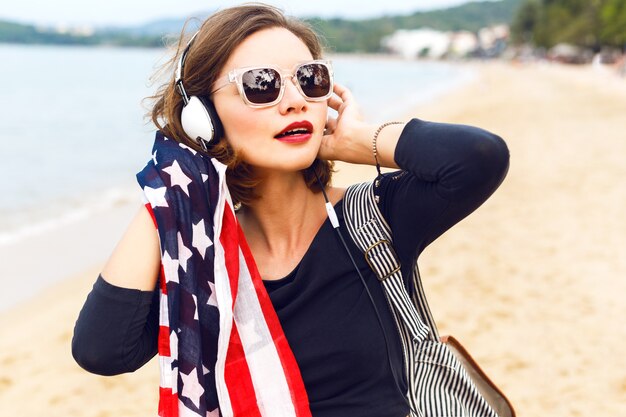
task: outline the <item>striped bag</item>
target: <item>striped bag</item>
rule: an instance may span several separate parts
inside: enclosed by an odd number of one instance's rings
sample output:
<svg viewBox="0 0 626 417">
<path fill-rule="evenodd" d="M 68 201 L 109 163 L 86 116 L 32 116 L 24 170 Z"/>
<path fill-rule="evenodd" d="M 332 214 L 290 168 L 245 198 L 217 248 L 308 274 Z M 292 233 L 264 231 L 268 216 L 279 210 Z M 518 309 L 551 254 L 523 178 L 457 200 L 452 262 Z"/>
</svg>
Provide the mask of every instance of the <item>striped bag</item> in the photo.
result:
<svg viewBox="0 0 626 417">
<path fill-rule="evenodd" d="M 382 215 L 375 200 L 373 181 L 349 186 L 344 198 L 343 207 L 346 226 L 353 240 L 364 254 L 367 261 L 383 286 L 385 294 L 397 326 L 403 347 L 405 370 L 408 380 L 408 401 L 412 408 L 411 417 L 516 417 L 513 407 L 505 396 L 489 379 L 458 341 L 450 336 L 440 338 L 426 299 L 417 265 L 413 267 L 411 276 L 412 288 L 411 295 L 406 291 L 398 258 L 393 248 L 390 227 Z"/>
</svg>

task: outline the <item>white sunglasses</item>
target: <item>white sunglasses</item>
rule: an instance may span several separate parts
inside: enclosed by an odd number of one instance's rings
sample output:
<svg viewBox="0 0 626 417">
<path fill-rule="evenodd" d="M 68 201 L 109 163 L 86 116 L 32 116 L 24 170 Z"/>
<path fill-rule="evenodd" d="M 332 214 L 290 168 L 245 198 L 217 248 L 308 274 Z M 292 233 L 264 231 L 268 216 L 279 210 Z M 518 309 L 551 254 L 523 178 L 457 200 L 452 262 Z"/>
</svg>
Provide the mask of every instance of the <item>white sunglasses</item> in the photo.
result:
<svg viewBox="0 0 626 417">
<path fill-rule="evenodd" d="M 314 60 L 295 65 L 293 72 L 286 72 L 274 66 L 247 67 L 235 69 L 229 72 L 224 83 L 213 90 L 212 94 L 232 83 L 236 83 L 240 95 L 245 103 L 252 107 L 259 108 L 273 106 L 282 100 L 285 88 L 285 80 L 291 79 L 307 101 L 324 101 L 332 95 L 333 89 L 333 74 L 331 62 L 327 60 Z"/>
</svg>

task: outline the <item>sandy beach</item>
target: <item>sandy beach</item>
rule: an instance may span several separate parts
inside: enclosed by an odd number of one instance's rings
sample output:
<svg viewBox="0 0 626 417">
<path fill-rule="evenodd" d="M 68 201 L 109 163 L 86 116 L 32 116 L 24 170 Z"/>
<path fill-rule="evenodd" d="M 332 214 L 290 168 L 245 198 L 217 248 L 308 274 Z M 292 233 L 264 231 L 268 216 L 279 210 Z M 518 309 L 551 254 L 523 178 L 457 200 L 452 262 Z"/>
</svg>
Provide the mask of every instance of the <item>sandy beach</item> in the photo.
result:
<svg viewBox="0 0 626 417">
<path fill-rule="evenodd" d="M 489 201 L 426 249 L 420 260 L 425 287 L 442 334 L 455 334 L 508 395 L 521 416 L 626 416 L 626 357 L 623 342 L 626 338 L 626 179 L 626 80 L 601 70 L 541 64 L 472 63 L 477 79 L 462 87 L 410 111 L 404 118 L 415 117 L 436 121 L 477 125 L 504 137 L 511 151 L 511 167 L 506 181 Z M 75 224 L 57 245 L 89 264 L 0 314 L 0 416 L 129 417 L 156 415 L 159 368 L 154 360 L 134 374 L 111 377 L 92 376 L 77 366 L 70 355 L 70 342 L 76 316 L 99 271 L 136 208 L 128 204 L 101 215 L 100 219 Z M 13 265 L 32 262 L 33 247 L 42 257 L 39 264 L 59 257 L 47 250 L 58 233 L 45 234 L 17 249 L 0 248 Z M 341 185 L 372 178 L 375 168 L 341 165 L 335 183 Z M 21 273 L 44 273 L 25 268 L 28 272 L 3 267 L 3 282 L 19 281 Z M 82 243 L 79 236 L 100 236 L 100 247 Z M 52 265 L 57 272 L 70 269 Z"/>
</svg>

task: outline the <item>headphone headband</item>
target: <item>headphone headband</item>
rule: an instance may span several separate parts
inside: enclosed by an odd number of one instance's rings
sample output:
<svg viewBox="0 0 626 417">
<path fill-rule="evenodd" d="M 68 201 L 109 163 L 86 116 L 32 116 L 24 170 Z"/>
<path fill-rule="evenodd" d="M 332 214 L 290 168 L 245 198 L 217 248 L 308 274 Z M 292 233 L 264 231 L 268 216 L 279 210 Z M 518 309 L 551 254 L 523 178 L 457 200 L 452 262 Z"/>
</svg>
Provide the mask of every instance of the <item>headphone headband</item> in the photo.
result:
<svg viewBox="0 0 626 417">
<path fill-rule="evenodd" d="M 189 40 L 179 59 L 175 75 L 175 81 L 177 84 L 182 81 L 182 77 L 184 68 L 184 64 L 186 59 L 187 54 L 191 46 L 191 45 L 198 34 L 199 32 L 198 30 Z"/>
<path fill-rule="evenodd" d="M 185 105 L 189 102 L 189 98 L 184 88 L 182 79 L 186 57 L 192 43 L 199 32 L 198 30 L 189 40 L 179 59 L 176 70 L 175 75 L 175 84 L 177 88 L 183 99 Z"/>
<path fill-rule="evenodd" d="M 223 135 L 223 128 L 212 102 L 208 97 L 196 96 L 189 97 L 186 92 L 183 83 L 184 66 L 188 52 L 194 40 L 199 33 L 199 29 L 189 40 L 179 59 L 175 74 L 175 86 L 182 97 L 184 103 L 181 113 L 181 124 L 186 135 L 197 143 L 206 151 L 209 143 L 215 140 L 219 140 Z"/>
</svg>

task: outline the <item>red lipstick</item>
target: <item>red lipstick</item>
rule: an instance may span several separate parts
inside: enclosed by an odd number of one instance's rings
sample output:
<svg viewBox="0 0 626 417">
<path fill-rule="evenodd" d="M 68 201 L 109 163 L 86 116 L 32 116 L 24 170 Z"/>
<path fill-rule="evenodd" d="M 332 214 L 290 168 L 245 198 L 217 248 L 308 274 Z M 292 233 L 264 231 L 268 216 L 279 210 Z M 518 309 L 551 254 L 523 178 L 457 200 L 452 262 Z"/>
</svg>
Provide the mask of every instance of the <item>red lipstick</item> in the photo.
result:
<svg viewBox="0 0 626 417">
<path fill-rule="evenodd" d="M 313 126 L 310 122 L 306 121 L 301 121 L 292 123 L 284 128 L 281 132 L 274 136 L 276 139 L 286 143 L 297 143 L 304 142 L 308 140 L 312 137 L 313 130 Z"/>
</svg>

